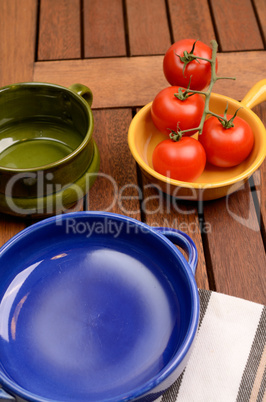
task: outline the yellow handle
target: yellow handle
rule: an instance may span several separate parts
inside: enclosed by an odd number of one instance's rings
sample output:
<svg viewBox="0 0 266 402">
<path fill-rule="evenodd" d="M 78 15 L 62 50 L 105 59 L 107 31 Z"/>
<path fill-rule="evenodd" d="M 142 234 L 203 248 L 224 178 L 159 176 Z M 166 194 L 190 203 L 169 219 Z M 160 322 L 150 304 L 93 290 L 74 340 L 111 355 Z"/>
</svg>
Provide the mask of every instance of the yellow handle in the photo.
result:
<svg viewBox="0 0 266 402">
<path fill-rule="evenodd" d="M 266 100 L 266 79 L 263 79 L 255 84 L 248 92 L 243 99 L 242 98 L 241 104 L 250 108 L 252 108 Z"/>
</svg>

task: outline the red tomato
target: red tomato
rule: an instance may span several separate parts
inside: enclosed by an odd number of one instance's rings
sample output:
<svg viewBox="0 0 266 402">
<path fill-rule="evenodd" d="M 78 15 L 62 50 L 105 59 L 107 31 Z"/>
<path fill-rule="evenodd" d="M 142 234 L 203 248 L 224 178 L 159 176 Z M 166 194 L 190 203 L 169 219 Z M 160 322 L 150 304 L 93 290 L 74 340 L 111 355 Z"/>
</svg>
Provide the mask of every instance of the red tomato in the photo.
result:
<svg viewBox="0 0 266 402">
<path fill-rule="evenodd" d="M 216 166 L 223 167 L 230 167 L 238 165 L 247 158 L 253 148 L 254 140 L 254 136 L 251 128 L 247 122 L 240 117 L 236 116 L 233 121 L 234 127 L 228 128 L 224 128 L 217 117 L 211 116 L 204 124 L 202 133 L 199 137 L 199 140 L 205 149 L 208 162 Z M 229 121 L 232 116 L 228 115 L 227 118 Z"/>
<path fill-rule="evenodd" d="M 153 166 L 156 172 L 170 178 L 182 181 L 191 182 L 197 179 L 202 173 L 205 167 L 206 161 L 206 155 L 203 147 L 196 139 L 189 137 L 182 137 L 180 140 L 176 141 L 169 139 L 162 141 L 155 147 L 152 158 Z"/>
<path fill-rule="evenodd" d="M 163 68 L 166 79 L 171 85 L 180 86 L 187 88 L 189 83 L 190 76 L 192 76 L 190 86 L 191 89 L 196 90 L 202 90 L 210 84 L 211 78 L 211 66 L 210 62 L 201 59 L 191 61 L 184 67 L 184 63 L 178 56 L 184 57 L 184 51 L 191 52 L 195 39 L 185 39 L 176 42 L 169 48 L 165 55 L 163 62 Z M 193 53 L 194 55 L 208 59 L 211 59 L 212 55 L 212 49 L 201 41 L 197 41 Z M 218 63 L 216 58 L 216 72 L 218 67 Z"/>
<path fill-rule="evenodd" d="M 168 136 L 172 130 L 176 131 L 178 126 L 180 130 L 185 130 L 198 127 L 200 123 L 205 105 L 203 97 L 198 94 L 194 94 L 186 99 L 182 100 L 177 99 L 174 94 L 178 93 L 179 87 L 173 86 L 165 88 L 159 92 L 152 103 L 151 114 L 153 122 L 157 129 Z M 183 134 L 190 136 L 198 130 L 194 130 Z"/>
</svg>

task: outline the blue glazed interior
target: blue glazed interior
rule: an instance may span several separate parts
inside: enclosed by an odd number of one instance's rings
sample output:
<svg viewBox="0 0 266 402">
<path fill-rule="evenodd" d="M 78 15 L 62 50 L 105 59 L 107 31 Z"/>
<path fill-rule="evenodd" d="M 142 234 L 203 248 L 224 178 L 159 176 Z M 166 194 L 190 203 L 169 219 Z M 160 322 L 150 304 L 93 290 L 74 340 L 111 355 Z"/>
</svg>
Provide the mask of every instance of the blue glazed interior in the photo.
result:
<svg viewBox="0 0 266 402">
<path fill-rule="evenodd" d="M 146 230 L 144 226 L 137 227 L 126 221 L 105 216 L 80 214 L 56 224 L 52 219 L 32 227 L 2 250 L 0 276 L 0 349 L 2 378 L 16 387 L 20 387 L 28 394 L 36 395 L 40 398 L 59 401 L 82 401 L 119 400 L 118 396 L 128 394 L 152 379 L 166 367 L 176 353 L 188 331 L 191 319 L 192 299 L 190 285 L 184 270 L 182 259 L 178 260 L 173 252 L 162 244 L 160 237 Z"/>
</svg>

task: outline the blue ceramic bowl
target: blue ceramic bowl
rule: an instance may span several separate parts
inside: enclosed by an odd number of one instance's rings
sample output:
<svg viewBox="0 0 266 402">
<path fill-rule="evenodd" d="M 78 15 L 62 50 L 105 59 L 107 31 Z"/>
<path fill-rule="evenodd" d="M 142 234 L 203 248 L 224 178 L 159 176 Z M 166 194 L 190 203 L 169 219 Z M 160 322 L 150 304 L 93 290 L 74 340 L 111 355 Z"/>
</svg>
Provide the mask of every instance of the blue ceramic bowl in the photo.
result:
<svg viewBox="0 0 266 402">
<path fill-rule="evenodd" d="M 12 396 L 28 401 L 86 402 L 153 401 L 176 380 L 186 365 L 194 342 L 199 320 L 199 296 L 194 276 L 197 262 L 197 252 L 193 241 L 182 232 L 160 228 L 154 229 L 133 219 L 116 214 L 97 212 L 78 212 L 45 219 L 27 228 L 15 236 L 0 249 L 0 386 L 0 400 Z M 172 242 L 182 247 L 189 254 L 187 260 Z"/>
</svg>

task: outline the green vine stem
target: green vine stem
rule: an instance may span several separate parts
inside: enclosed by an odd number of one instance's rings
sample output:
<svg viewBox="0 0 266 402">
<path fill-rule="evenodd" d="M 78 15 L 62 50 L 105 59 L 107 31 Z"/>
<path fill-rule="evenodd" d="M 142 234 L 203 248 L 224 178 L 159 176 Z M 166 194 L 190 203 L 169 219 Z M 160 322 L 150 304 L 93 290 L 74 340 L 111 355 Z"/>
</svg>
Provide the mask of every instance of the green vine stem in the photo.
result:
<svg viewBox="0 0 266 402">
<path fill-rule="evenodd" d="M 179 131 L 177 127 L 177 132 L 172 132 L 168 135 L 172 140 L 177 141 L 180 137 L 184 133 L 197 130 L 201 134 L 206 117 L 208 114 L 216 117 L 222 122 L 223 120 L 225 127 L 227 123 L 226 112 L 223 117 L 213 112 L 209 108 L 209 103 L 212 90 L 213 86 L 217 80 L 224 79 L 230 79 L 235 80 L 235 77 L 217 77 L 215 69 L 216 65 L 216 61 L 218 45 L 216 41 L 212 39 L 211 43 L 212 47 L 212 58 L 210 59 L 199 57 L 193 54 L 192 52 L 188 54 L 191 61 L 199 59 L 207 61 L 211 64 L 211 81 L 207 90 L 208 91 L 199 91 L 186 88 L 184 92 L 188 92 L 192 94 L 201 94 L 205 96 L 205 105 L 202 117 L 200 123 L 198 127 L 185 130 L 180 130 Z M 232 123 L 232 119 L 230 119 L 231 125 Z"/>
</svg>

